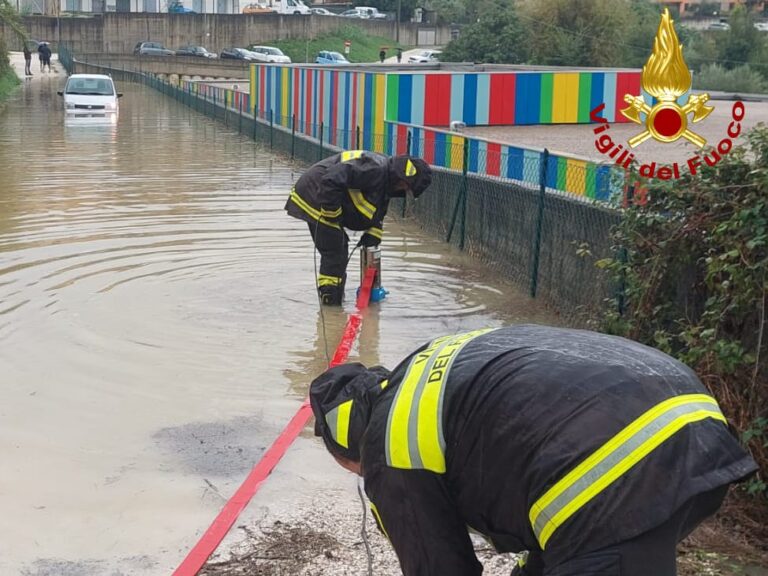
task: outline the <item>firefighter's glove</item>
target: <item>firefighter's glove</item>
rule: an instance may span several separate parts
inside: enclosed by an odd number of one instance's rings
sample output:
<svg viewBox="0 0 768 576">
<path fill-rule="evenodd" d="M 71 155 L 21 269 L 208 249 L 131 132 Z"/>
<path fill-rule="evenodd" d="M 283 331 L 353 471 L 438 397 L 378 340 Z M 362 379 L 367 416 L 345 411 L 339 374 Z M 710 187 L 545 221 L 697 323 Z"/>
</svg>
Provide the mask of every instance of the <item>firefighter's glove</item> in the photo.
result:
<svg viewBox="0 0 768 576">
<path fill-rule="evenodd" d="M 379 245 L 381 241 L 380 239 L 373 235 L 368 233 L 364 233 L 361 237 L 358 243 L 359 246 L 368 247 L 375 247 Z"/>
</svg>

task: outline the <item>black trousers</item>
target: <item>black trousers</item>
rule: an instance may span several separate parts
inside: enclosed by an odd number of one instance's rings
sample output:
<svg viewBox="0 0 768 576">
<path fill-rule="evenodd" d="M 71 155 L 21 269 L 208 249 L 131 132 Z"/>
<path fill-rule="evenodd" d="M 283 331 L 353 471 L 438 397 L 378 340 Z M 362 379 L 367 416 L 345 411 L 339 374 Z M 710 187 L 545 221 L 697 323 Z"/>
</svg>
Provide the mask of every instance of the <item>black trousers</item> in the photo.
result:
<svg viewBox="0 0 768 576">
<path fill-rule="evenodd" d="M 308 224 L 314 243 L 321 256 L 319 274 L 323 276 L 330 276 L 342 279 L 342 283 L 345 277 L 348 255 L 348 246 L 349 242 L 348 237 L 345 231 L 341 229 L 336 229 L 323 224 L 313 222 Z"/>
<path fill-rule="evenodd" d="M 728 490 L 727 485 L 696 496 L 682 505 L 667 522 L 630 540 L 598 550 L 578 555 L 555 566 L 547 565 L 546 554 L 532 552 L 522 574 L 526 576 L 676 576 L 676 545 L 691 533 L 699 524 L 718 510 Z"/>
</svg>

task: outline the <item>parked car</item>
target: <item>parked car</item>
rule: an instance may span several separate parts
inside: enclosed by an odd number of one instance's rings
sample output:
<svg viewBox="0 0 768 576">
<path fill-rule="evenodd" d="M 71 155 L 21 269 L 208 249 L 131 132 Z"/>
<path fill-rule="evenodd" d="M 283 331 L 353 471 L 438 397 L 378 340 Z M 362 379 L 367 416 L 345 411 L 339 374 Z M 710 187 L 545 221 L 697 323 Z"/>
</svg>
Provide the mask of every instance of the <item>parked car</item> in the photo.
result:
<svg viewBox="0 0 768 576">
<path fill-rule="evenodd" d="M 64 98 L 65 112 L 67 116 L 72 116 L 98 118 L 105 118 L 116 115 L 118 111 L 118 99 L 123 95 L 116 91 L 113 80 L 110 76 L 98 74 L 72 74 L 67 80 L 64 90 L 56 92 Z"/>
<path fill-rule="evenodd" d="M 370 19 L 369 13 L 365 11 L 358 8 L 353 8 L 345 11 L 339 14 L 340 16 L 350 18 Z"/>
<path fill-rule="evenodd" d="M 728 23 L 724 22 L 713 22 L 708 25 L 707 30 L 711 30 L 726 31 L 730 30 L 730 26 Z"/>
<path fill-rule="evenodd" d="M 317 7 L 319 8 L 312 8 L 310 9 L 312 14 L 322 16 L 336 16 L 336 14 L 324 8 Z"/>
<path fill-rule="evenodd" d="M 227 48 L 222 50 L 220 54 L 220 59 L 232 59 L 250 61 L 256 61 L 256 58 L 254 54 L 247 50 L 242 48 Z"/>
<path fill-rule="evenodd" d="M 356 9 L 365 13 L 369 19 L 386 19 L 387 15 L 378 11 L 378 9 L 374 7 L 362 6 L 358 6 Z"/>
<path fill-rule="evenodd" d="M 133 51 L 134 55 L 163 56 L 171 56 L 175 55 L 175 52 L 164 47 L 161 43 L 155 42 L 138 42 Z"/>
<path fill-rule="evenodd" d="M 322 64 L 348 64 L 349 62 L 341 53 L 332 51 L 320 51 L 315 59 L 315 63 Z"/>
<path fill-rule="evenodd" d="M 213 59 L 217 58 L 216 54 L 208 51 L 207 49 L 201 46 L 188 45 L 179 48 L 176 52 L 176 56 L 189 56 L 206 58 Z"/>
<path fill-rule="evenodd" d="M 760 31 L 768 31 L 768 22 L 757 22 L 753 24 L 755 28 Z"/>
<path fill-rule="evenodd" d="M 247 48 L 255 56 L 258 61 L 267 62 L 291 63 L 291 59 L 287 56 L 279 49 L 275 47 L 265 46 L 251 45 Z"/>
<path fill-rule="evenodd" d="M 439 61 L 440 50 L 423 50 L 414 55 L 409 56 L 408 61 L 410 63 L 438 63 Z"/>
</svg>

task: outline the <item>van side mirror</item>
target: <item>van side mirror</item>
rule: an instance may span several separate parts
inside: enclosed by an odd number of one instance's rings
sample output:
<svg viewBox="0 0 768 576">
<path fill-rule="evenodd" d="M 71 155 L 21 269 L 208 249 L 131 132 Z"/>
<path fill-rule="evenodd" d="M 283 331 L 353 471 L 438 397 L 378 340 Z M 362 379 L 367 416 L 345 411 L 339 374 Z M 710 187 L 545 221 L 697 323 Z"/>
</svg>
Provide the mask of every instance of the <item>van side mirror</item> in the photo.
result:
<svg viewBox="0 0 768 576">
<path fill-rule="evenodd" d="M 57 91 L 57 93 L 59 96 L 63 96 L 64 92 L 63 94 L 63 91 Z"/>
<path fill-rule="evenodd" d="M 117 97 L 120 98 L 123 96 L 123 93 L 117 93 Z"/>
</svg>

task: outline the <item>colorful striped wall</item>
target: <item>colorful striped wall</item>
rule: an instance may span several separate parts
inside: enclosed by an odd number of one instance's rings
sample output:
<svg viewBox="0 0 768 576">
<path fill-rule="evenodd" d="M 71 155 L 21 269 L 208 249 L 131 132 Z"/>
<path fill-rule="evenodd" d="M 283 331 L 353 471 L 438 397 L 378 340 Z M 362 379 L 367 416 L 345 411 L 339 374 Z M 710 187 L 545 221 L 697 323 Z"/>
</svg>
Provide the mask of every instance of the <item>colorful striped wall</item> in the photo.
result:
<svg viewBox="0 0 768 576">
<path fill-rule="evenodd" d="M 295 116 L 296 131 L 317 138 L 322 137 L 325 142 L 345 148 L 356 147 L 357 130 L 360 130 L 360 148 L 376 149 L 376 135 L 383 135 L 385 130 L 386 76 L 378 73 L 312 68 L 287 67 L 271 65 L 252 65 L 251 70 L 251 92 L 256 116 L 268 121 L 272 118 L 275 124 L 290 128 Z"/>
<path fill-rule="evenodd" d="M 607 104 L 602 115 L 611 122 L 627 122 L 619 112 L 625 93 L 640 94 L 640 71 L 525 72 L 451 73 L 386 73 L 254 64 L 251 68 L 251 92 L 258 116 L 265 118 L 273 113 L 276 123 L 288 127 L 295 113 L 297 126 L 301 132 L 317 137 L 322 122 L 332 143 L 346 146 L 347 132 L 355 132 L 357 127 L 372 140 L 374 135 L 384 135 L 384 120 L 418 125 L 447 127 L 452 120 L 460 120 L 469 125 L 520 125 L 566 123 L 589 123 L 589 112 L 601 103 Z"/>
<path fill-rule="evenodd" d="M 465 140 L 468 148 L 467 161 L 468 172 L 484 176 L 506 178 L 534 186 L 539 186 L 541 174 L 542 151 L 522 148 L 478 138 L 467 138 L 458 133 L 388 122 L 388 137 L 382 152 L 388 154 L 408 153 L 422 157 L 433 166 L 456 170 L 463 170 Z M 622 193 L 623 174 L 612 164 L 601 164 L 574 157 L 549 153 L 545 178 L 547 188 L 570 193 L 577 196 L 608 202 L 615 201 Z"/>
<path fill-rule="evenodd" d="M 245 115 L 252 109 L 250 94 L 242 91 L 224 88 L 219 86 L 211 85 L 202 82 L 182 81 L 182 90 L 202 97 L 207 100 L 217 103 L 230 109 L 238 111 L 242 110 Z"/>
<path fill-rule="evenodd" d="M 616 112 L 623 106 L 624 93 L 640 94 L 640 71 L 588 71 L 584 72 L 523 72 L 388 74 L 386 120 L 431 126 L 448 126 L 451 121 L 460 120 L 470 126 L 481 125 L 520 125 L 578 123 L 590 123 L 589 112 L 601 103 L 606 102 L 605 117 L 611 122 L 626 122 L 626 118 Z"/>
</svg>

